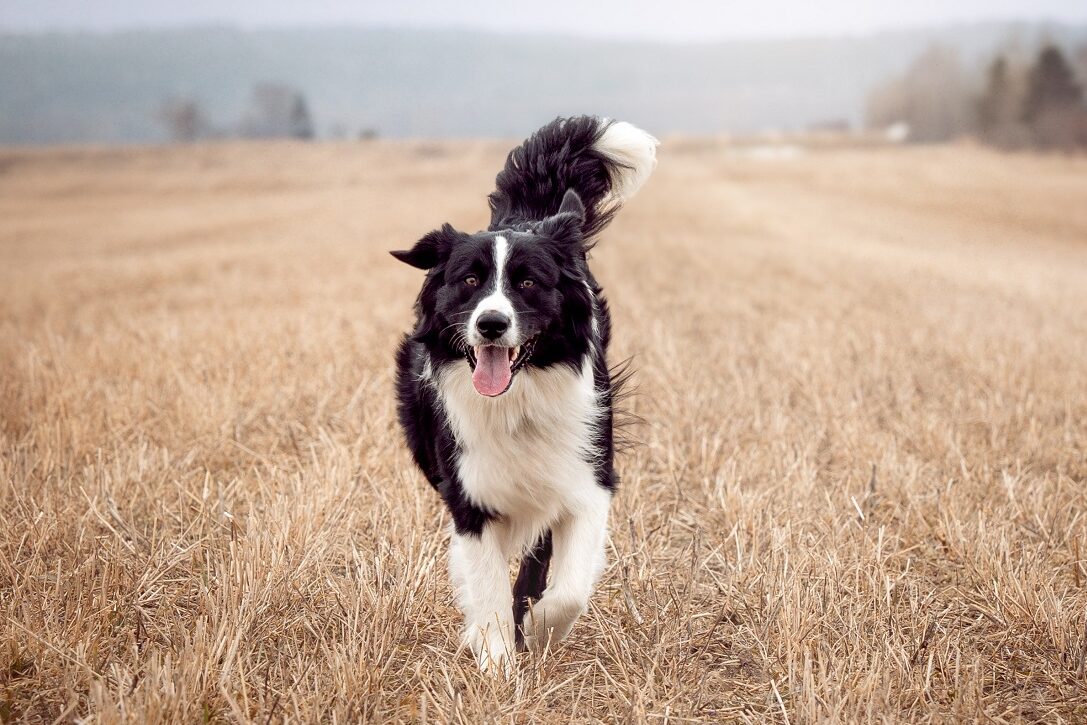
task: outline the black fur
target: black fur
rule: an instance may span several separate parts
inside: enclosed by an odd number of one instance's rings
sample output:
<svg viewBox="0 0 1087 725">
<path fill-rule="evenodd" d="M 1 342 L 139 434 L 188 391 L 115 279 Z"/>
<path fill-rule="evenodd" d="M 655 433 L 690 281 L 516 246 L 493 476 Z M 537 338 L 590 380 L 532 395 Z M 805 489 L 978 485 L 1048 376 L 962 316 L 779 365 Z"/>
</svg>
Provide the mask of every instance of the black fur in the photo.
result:
<svg viewBox="0 0 1087 725">
<path fill-rule="evenodd" d="M 582 116 L 568 119 L 558 119 L 540 129 L 508 155 L 505 167 L 496 177 L 496 189 L 488 198 L 491 211 L 490 230 L 508 228 L 531 222 L 556 213 L 566 192 L 571 189 L 575 190 L 587 209 L 581 234 L 588 248 L 618 210 L 618 205 L 604 202 L 612 186 L 611 178 L 615 163 L 601 155 L 594 147 L 608 126 L 595 117 Z"/>
<path fill-rule="evenodd" d="M 517 648 L 523 647 L 523 634 L 520 626 L 531 602 L 537 601 L 541 598 L 546 587 L 546 582 L 552 551 L 552 540 L 550 532 L 547 532 L 531 551 L 523 557 L 513 589 L 513 613 L 516 626 L 515 633 Z"/>
</svg>

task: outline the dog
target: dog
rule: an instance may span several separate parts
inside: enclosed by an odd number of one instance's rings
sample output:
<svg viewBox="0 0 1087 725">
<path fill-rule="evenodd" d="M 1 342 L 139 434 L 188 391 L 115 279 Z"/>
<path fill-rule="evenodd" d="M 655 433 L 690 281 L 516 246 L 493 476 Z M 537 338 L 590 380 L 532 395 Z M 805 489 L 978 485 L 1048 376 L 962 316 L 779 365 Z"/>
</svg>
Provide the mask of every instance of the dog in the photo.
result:
<svg viewBox="0 0 1087 725">
<path fill-rule="evenodd" d="M 446 224 L 422 237 L 411 249 L 390 252 L 396 259 L 427 272 L 415 305 L 415 329 L 404 337 L 395 359 L 399 420 L 415 462 L 447 506 L 452 522 L 449 565 L 457 602 L 465 618 L 463 638 L 482 670 L 509 673 L 516 649 L 540 650 L 566 636 L 586 607 L 604 565 L 609 506 L 619 479 L 614 471 L 616 378 L 606 359 L 611 332 L 609 307 L 587 263 L 587 253 L 623 203 L 640 190 L 656 164 L 657 139 L 628 123 L 585 116 L 555 119 L 510 152 L 488 199 L 491 215 L 488 230 L 466 234 Z M 520 557 L 519 572 L 511 589 L 508 561 Z"/>
</svg>

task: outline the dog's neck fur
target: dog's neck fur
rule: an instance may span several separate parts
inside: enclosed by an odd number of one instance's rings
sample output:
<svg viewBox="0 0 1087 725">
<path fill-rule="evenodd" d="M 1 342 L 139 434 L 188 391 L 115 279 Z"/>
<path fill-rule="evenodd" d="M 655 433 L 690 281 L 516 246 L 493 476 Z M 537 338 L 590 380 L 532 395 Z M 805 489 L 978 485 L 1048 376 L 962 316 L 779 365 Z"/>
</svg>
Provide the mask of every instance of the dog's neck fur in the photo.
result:
<svg viewBox="0 0 1087 725">
<path fill-rule="evenodd" d="M 464 362 L 444 365 L 434 373 L 433 382 L 461 452 L 457 470 L 468 498 L 477 506 L 507 518 L 534 519 L 528 528 L 541 531 L 574 502 L 574 492 L 566 490 L 569 483 L 591 479 L 591 466 L 596 455 L 590 433 L 601 413 L 590 360 L 586 355 L 578 372 L 565 365 L 525 369 L 514 381 L 509 391 L 496 399 L 480 396 L 472 387 L 470 371 Z"/>
</svg>

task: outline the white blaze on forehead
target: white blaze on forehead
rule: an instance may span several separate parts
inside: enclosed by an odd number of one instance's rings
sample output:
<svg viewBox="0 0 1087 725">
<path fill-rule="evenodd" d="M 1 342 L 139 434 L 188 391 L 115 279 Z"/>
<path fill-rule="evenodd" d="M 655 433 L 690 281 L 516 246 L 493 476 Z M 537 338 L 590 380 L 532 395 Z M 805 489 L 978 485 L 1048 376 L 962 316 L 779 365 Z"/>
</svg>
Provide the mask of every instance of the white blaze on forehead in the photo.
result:
<svg viewBox="0 0 1087 725">
<path fill-rule="evenodd" d="M 484 344 L 478 333 L 477 322 L 482 314 L 493 311 L 506 315 L 510 320 L 510 326 L 506 333 L 493 343 L 503 346 L 512 347 L 518 341 L 517 318 L 514 308 L 507 294 L 507 262 L 511 245 L 505 236 L 497 235 L 492 246 L 493 260 L 493 272 L 491 276 L 492 282 L 488 295 L 479 302 L 470 318 L 468 331 L 469 341 L 475 344 Z"/>
<path fill-rule="evenodd" d="M 506 271 L 505 267 L 509 252 L 509 243 L 505 236 L 499 235 L 495 237 L 493 252 L 495 274 L 494 276 L 495 284 L 492 294 L 496 293 L 501 294 L 504 289 L 504 279 L 506 275 Z"/>
</svg>

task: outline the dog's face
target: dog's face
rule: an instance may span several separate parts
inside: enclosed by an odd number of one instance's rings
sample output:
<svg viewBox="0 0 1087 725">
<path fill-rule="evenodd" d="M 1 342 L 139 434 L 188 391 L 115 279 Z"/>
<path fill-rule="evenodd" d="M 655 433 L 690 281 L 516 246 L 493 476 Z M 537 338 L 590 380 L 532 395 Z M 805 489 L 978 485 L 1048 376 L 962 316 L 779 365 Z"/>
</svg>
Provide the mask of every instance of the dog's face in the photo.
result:
<svg viewBox="0 0 1087 725">
<path fill-rule="evenodd" d="M 544 366 L 564 361 L 591 318 L 591 296 L 586 283 L 585 254 L 581 232 L 584 210 L 575 193 L 569 191 L 558 213 L 538 223 L 522 224 L 506 229 L 469 234 L 460 233 L 448 225 L 425 236 L 410 250 L 391 253 L 399 260 L 428 271 L 418 302 L 418 325 L 413 337 L 424 344 L 436 362 L 470 365 L 474 387 L 482 396 L 497 397 L 509 389 L 516 374 L 527 365 Z"/>
</svg>

